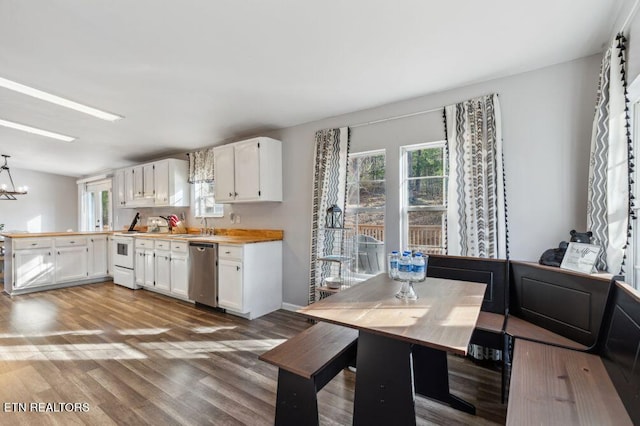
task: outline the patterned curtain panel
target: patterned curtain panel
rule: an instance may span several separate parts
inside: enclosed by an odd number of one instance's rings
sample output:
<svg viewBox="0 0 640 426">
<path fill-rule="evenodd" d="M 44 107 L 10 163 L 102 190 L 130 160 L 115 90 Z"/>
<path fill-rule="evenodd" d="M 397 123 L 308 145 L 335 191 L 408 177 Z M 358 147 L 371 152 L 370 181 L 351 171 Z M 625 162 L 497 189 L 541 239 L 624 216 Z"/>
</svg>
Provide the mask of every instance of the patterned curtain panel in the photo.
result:
<svg viewBox="0 0 640 426">
<path fill-rule="evenodd" d="M 188 182 L 194 184 L 192 183 L 213 182 L 214 180 L 214 157 L 213 148 L 188 153 L 189 161 L 189 171 Z"/>
<path fill-rule="evenodd" d="M 445 108 L 445 116 L 449 161 L 449 175 L 447 229 L 447 254 L 456 255 L 489 258 L 508 258 L 506 210 L 500 109 L 497 94 L 493 94 L 465 101 Z"/>
<path fill-rule="evenodd" d="M 316 286 L 320 286 L 323 280 L 329 272 L 317 267 L 317 259 L 325 255 L 330 248 L 324 245 L 332 245 L 331 241 L 318 237 L 325 225 L 325 211 L 334 204 L 338 205 L 344 213 L 345 207 L 347 168 L 347 161 L 349 150 L 349 129 L 345 127 L 337 129 L 327 129 L 316 132 L 315 141 L 315 153 L 313 187 L 312 225 L 309 303 L 316 302 Z"/>
<path fill-rule="evenodd" d="M 614 44 L 605 53 L 602 60 L 595 115 L 593 125 L 591 147 L 587 217 L 588 228 L 593 234 L 593 243 L 601 246 L 601 254 L 596 266 L 600 270 L 614 274 L 623 273 L 622 267 L 628 240 L 630 222 L 629 218 L 632 214 L 630 174 L 632 167 L 629 162 L 631 158 L 631 137 L 628 112 L 628 100 L 626 96 L 626 82 L 624 66 L 625 60 L 625 38 L 619 34 Z"/>
</svg>

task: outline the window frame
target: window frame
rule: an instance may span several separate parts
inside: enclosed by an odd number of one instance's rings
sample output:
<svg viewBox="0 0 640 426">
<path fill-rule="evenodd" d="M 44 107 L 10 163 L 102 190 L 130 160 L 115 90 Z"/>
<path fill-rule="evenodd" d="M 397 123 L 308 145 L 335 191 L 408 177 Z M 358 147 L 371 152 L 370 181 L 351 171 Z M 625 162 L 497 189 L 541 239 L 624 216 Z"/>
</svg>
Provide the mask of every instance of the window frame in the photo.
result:
<svg viewBox="0 0 640 426">
<path fill-rule="evenodd" d="M 400 222 L 400 246 L 408 249 L 409 245 L 409 212 L 440 212 L 444 213 L 444 222 L 442 228 L 442 244 L 441 249 L 444 254 L 446 251 L 446 220 L 448 212 L 448 181 L 449 177 L 447 156 L 448 157 L 446 140 L 433 141 L 401 146 L 400 149 L 400 165 L 399 169 L 400 175 L 400 198 L 399 202 Z M 412 180 L 431 178 L 439 178 L 443 178 L 442 182 L 443 188 L 443 204 L 435 206 L 409 206 L 409 187 L 408 182 Z M 408 157 L 408 153 L 430 148 L 442 148 L 443 162 L 443 174 L 430 176 L 409 177 Z"/>
<path fill-rule="evenodd" d="M 192 184 L 192 198 L 193 216 L 196 218 L 210 218 L 208 217 L 219 218 L 224 217 L 224 204 L 218 203 L 215 202 L 215 182 L 197 182 Z M 213 212 L 210 214 L 206 214 L 201 211 L 203 208 L 202 203 L 204 198 L 211 198 L 213 201 Z M 202 186 L 205 185 L 210 188 L 207 194 L 203 195 L 203 191 Z"/>
</svg>

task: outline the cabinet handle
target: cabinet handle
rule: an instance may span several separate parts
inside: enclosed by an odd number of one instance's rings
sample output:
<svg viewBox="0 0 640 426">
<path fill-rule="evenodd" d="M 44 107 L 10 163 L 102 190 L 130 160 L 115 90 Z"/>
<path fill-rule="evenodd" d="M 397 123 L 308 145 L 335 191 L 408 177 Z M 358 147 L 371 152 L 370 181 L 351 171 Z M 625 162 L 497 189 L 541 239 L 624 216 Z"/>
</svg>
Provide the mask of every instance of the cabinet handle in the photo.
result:
<svg viewBox="0 0 640 426">
<path fill-rule="evenodd" d="M 237 198 L 238 194 L 236 191 L 234 194 Z"/>
<path fill-rule="evenodd" d="M 237 271 L 240 271 L 240 267 L 238 266 L 236 266 Z"/>
<path fill-rule="evenodd" d="M 51 256 L 51 252 L 48 252 L 48 255 Z"/>
<path fill-rule="evenodd" d="M 229 254 L 232 252 L 228 251 L 225 251 L 225 254 Z"/>
<path fill-rule="evenodd" d="M 233 193 L 230 192 L 229 195 L 230 197 L 233 196 Z"/>
<path fill-rule="evenodd" d="M 70 244 L 75 244 L 75 241 L 70 241 Z"/>
<path fill-rule="evenodd" d="M 60 251 L 58 251 L 57 254 L 60 255 Z"/>
<path fill-rule="evenodd" d="M 38 244 L 36 243 L 31 243 L 31 246 L 35 246 Z"/>
</svg>

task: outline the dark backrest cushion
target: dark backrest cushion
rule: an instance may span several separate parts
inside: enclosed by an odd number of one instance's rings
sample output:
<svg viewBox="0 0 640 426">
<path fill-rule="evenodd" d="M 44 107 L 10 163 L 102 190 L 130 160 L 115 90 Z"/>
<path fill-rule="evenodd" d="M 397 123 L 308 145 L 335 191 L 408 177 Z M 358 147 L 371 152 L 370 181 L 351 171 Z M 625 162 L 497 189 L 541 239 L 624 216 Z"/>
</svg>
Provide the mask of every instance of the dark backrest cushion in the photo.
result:
<svg viewBox="0 0 640 426">
<path fill-rule="evenodd" d="M 639 355 L 640 347 L 640 300 L 638 294 L 629 288 L 625 288 L 625 284 L 617 283 L 613 286 L 613 299 L 607 314 L 604 343 L 600 353 L 608 372 L 634 424 L 640 424 L 640 359 Z"/>
<path fill-rule="evenodd" d="M 490 259 L 454 256 L 436 255 L 429 255 L 427 271 L 427 276 L 441 278 L 483 283 L 487 285 L 481 310 L 492 313 L 505 314 L 506 310 L 507 293 L 508 261 L 501 259 Z"/>
<path fill-rule="evenodd" d="M 611 280 L 565 270 L 559 268 L 523 262 L 511 262 L 510 269 L 511 275 L 509 292 L 510 296 L 509 313 L 588 347 L 595 352 L 611 287 Z"/>
</svg>

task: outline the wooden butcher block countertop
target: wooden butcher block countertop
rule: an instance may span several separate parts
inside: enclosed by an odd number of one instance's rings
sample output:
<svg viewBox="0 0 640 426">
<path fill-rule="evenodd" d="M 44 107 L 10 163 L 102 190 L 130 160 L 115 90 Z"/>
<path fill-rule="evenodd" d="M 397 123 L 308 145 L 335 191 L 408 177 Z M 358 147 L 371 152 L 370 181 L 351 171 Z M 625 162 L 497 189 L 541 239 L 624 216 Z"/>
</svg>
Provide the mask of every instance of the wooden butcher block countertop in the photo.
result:
<svg viewBox="0 0 640 426">
<path fill-rule="evenodd" d="M 1 233 L 2 236 L 9 238 L 38 238 L 55 237 L 78 236 L 105 235 L 113 234 L 113 231 L 101 231 L 97 232 L 95 231 L 93 232 L 48 232 L 32 233 L 28 232 L 14 233 Z"/>
<path fill-rule="evenodd" d="M 177 234 L 149 233 L 129 234 L 139 238 L 147 238 L 169 240 L 175 240 L 199 242 L 204 242 L 224 244 L 248 244 L 283 240 L 283 230 L 264 230 L 242 229 L 215 229 L 214 235 L 200 235 L 197 230 L 190 229 L 190 234 Z"/>
</svg>

